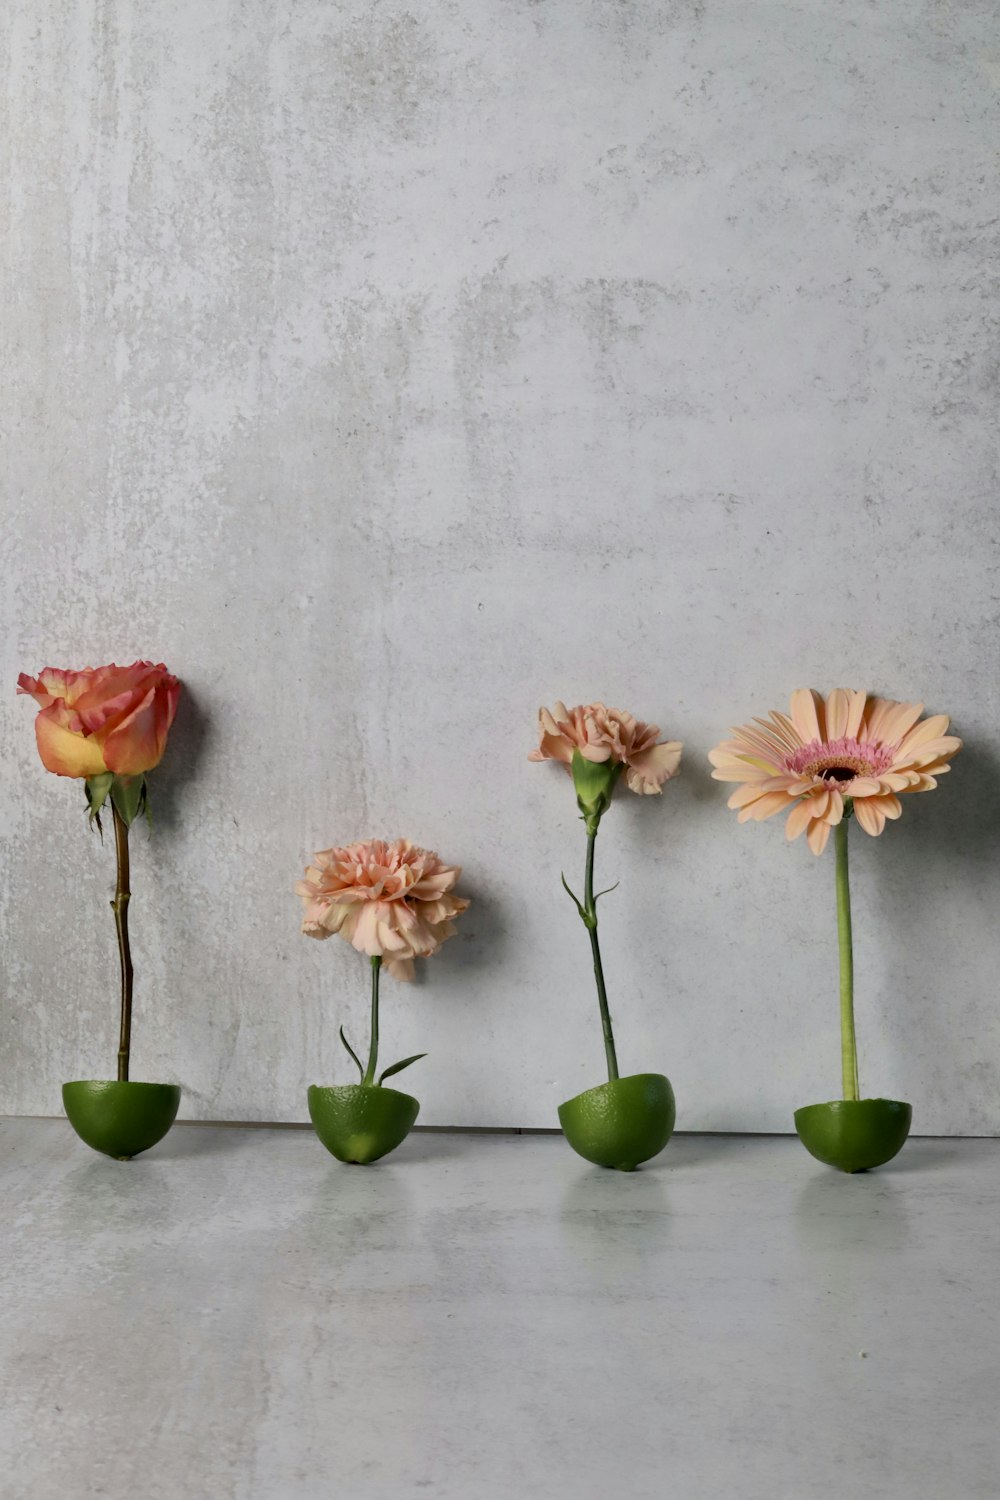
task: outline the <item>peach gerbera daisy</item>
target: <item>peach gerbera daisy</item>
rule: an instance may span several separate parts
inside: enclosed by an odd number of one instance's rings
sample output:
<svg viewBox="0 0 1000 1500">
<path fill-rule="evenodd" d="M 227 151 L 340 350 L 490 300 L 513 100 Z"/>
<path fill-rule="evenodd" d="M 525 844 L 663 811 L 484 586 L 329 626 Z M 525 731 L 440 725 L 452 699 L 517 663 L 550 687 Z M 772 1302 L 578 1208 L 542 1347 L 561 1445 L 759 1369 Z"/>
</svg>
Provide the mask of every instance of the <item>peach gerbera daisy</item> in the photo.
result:
<svg viewBox="0 0 1000 1500">
<path fill-rule="evenodd" d="M 390 975 L 399 980 L 413 979 L 413 958 L 431 956 L 455 931 L 452 919 L 468 909 L 469 900 L 452 894 L 462 869 L 446 865 L 437 855 L 402 839 L 391 842 L 371 840 L 317 852 L 295 890 L 304 902 L 302 932 L 322 940 L 337 933 L 366 955 L 382 958 Z"/>
<path fill-rule="evenodd" d="M 739 810 L 739 821 L 761 820 L 791 808 L 786 825 L 786 838 L 793 839 L 806 830 L 809 846 L 816 855 L 824 850 L 831 831 L 851 808 L 862 828 L 873 837 L 880 834 L 887 819 L 897 819 L 901 812 L 900 794 L 933 790 L 937 777 L 950 769 L 949 759 L 963 747 L 961 739 L 948 734 L 949 716 L 936 715 L 920 721 L 923 705 L 886 700 L 863 692 L 838 688 L 825 697 L 813 690 L 800 689 L 792 694 L 789 716 L 777 711 L 733 730 L 734 737 L 710 751 L 714 779 L 742 783 L 729 799 L 728 807 Z"/>
</svg>

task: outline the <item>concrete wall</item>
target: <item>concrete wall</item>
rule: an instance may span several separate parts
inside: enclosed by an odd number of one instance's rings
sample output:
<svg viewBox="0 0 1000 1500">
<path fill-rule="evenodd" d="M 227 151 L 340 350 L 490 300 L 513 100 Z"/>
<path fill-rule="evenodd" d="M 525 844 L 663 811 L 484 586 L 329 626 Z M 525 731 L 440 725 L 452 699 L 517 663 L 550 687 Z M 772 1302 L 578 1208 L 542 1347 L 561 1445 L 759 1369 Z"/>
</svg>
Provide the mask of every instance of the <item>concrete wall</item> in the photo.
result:
<svg viewBox="0 0 1000 1500">
<path fill-rule="evenodd" d="M 305 1119 L 304 1085 L 352 1077 L 335 1029 L 365 1030 L 365 967 L 345 945 L 302 939 L 292 887 L 312 848 L 371 834 L 406 835 L 463 864 L 473 911 L 415 988 L 385 985 L 386 1053 L 431 1052 L 408 1077 L 430 1124 L 553 1125 L 556 1102 L 601 1078 L 603 1058 L 585 936 L 557 878 L 580 875 L 583 848 L 569 787 L 554 768 L 528 765 L 538 703 L 600 697 L 654 720 L 688 745 L 684 775 L 658 800 L 622 796 L 601 832 L 600 875 L 623 883 L 604 905 L 604 942 L 623 1071 L 662 1067 L 675 1079 L 681 1128 L 786 1130 L 793 1106 L 839 1093 L 833 861 L 785 844 L 778 823 L 739 828 L 704 758 L 729 725 L 784 703 L 795 685 L 860 685 L 949 712 L 968 745 L 950 776 L 879 839 L 854 838 L 858 1010 L 864 1090 L 913 1100 L 917 1132 L 993 1132 L 1000 1126 L 997 340 L 999 5 L 985 0 L 671 0 L 425 0 L 7 0 L 2 10 L 3 586 L 0 799 L 5 983 L 0 1108 L 55 1113 L 61 1080 L 112 1071 L 117 1009 L 110 850 L 87 832 L 78 787 L 45 774 L 35 756 L 31 704 L 13 697 L 17 670 L 148 657 L 165 660 L 189 689 L 155 787 L 157 827 L 134 837 L 135 1077 L 180 1079 L 190 1117 Z"/>
</svg>

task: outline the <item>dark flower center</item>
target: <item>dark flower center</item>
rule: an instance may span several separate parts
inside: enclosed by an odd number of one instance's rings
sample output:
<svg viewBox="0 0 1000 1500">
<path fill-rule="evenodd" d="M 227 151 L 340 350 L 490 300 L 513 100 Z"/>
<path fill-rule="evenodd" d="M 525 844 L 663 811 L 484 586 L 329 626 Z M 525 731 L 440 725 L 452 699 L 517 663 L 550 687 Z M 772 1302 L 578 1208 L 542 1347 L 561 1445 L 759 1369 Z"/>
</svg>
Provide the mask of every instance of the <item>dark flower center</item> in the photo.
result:
<svg viewBox="0 0 1000 1500">
<path fill-rule="evenodd" d="M 821 773 L 822 779 L 839 783 L 853 780 L 858 773 L 853 769 L 847 767 L 837 766 L 833 766 L 825 769 Z"/>
</svg>

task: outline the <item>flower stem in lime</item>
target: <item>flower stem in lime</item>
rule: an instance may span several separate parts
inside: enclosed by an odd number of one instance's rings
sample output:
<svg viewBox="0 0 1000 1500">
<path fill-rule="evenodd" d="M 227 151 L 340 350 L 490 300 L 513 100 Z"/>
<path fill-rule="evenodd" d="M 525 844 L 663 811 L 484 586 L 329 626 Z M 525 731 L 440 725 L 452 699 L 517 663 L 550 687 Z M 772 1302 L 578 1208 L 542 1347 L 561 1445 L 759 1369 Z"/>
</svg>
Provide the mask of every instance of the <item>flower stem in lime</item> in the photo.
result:
<svg viewBox="0 0 1000 1500">
<path fill-rule="evenodd" d="M 111 904 L 114 913 L 119 950 L 121 979 L 121 1014 L 119 1047 L 117 1059 L 117 1078 L 119 1082 L 128 1081 L 129 1075 L 131 1021 L 132 1011 L 133 973 L 128 930 L 128 908 L 130 897 L 129 827 L 114 803 L 112 807 L 114 821 L 117 867 L 115 896 Z"/>
<path fill-rule="evenodd" d="M 370 1046 L 367 1067 L 362 1082 L 362 1086 L 375 1086 L 375 1075 L 377 1064 L 379 1040 L 379 977 L 382 960 L 380 956 L 374 954 L 370 959 L 372 978 L 371 1001 L 371 1031 Z"/>
<path fill-rule="evenodd" d="M 848 835 L 849 817 L 845 816 L 835 829 L 837 915 L 840 970 L 840 1002 L 843 1099 L 853 1101 L 860 1098 L 854 1012 L 853 985 L 853 949 L 848 855 Z"/>
<path fill-rule="evenodd" d="M 587 851 L 583 911 L 582 915 L 589 932 L 602 1026 L 609 1081 L 617 1080 L 619 1075 L 613 1031 L 604 977 L 598 934 L 598 922 L 596 902 L 593 887 L 595 845 L 600 819 L 600 815 L 587 822 Z"/>
</svg>

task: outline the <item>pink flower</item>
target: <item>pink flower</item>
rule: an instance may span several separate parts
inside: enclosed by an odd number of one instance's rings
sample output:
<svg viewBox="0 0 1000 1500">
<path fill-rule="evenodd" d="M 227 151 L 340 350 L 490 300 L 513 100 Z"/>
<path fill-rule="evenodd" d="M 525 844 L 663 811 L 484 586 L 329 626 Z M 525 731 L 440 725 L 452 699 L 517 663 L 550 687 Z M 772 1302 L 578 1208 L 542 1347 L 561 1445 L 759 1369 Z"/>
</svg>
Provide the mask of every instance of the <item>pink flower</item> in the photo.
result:
<svg viewBox="0 0 1000 1500">
<path fill-rule="evenodd" d="M 370 840 L 319 851 L 295 888 L 304 906 L 301 932 L 323 940 L 336 932 L 368 956 L 381 956 L 389 973 L 398 980 L 413 979 L 413 958 L 431 956 L 454 932 L 453 919 L 469 908 L 469 900 L 452 894 L 462 869 L 444 864 L 435 853 L 415 846 L 406 840 Z"/>
<path fill-rule="evenodd" d="M 40 707 L 35 723 L 38 752 L 46 769 L 60 776 L 88 779 L 108 772 L 133 777 L 153 769 L 161 760 L 177 705 L 181 685 L 163 664 L 138 661 L 129 666 L 111 665 L 74 671 L 45 667 L 36 679 L 22 672 L 18 680 L 18 693 L 32 696 Z"/>
<path fill-rule="evenodd" d="M 643 794 L 659 794 L 664 783 L 677 773 L 683 744 L 673 741 L 658 742 L 659 727 L 639 721 L 630 714 L 598 703 L 567 708 L 557 700 L 554 713 L 543 707 L 539 710 L 540 744 L 528 757 L 533 761 L 556 760 L 571 768 L 574 750 L 591 763 L 611 762 L 625 767 L 625 779 L 630 790 Z"/>
<path fill-rule="evenodd" d="M 825 697 L 814 690 L 800 689 L 793 692 L 788 715 L 773 709 L 767 718 L 733 729 L 733 737 L 709 752 L 715 780 L 741 783 L 729 798 L 728 806 L 738 811 L 739 821 L 762 820 L 787 810 L 786 836 L 792 840 L 806 830 L 808 845 L 817 856 L 825 848 L 830 832 L 851 808 L 861 828 L 874 837 L 880 835 L 887 821 L 901 817 L 901 795 L 932 790 L 963 742 L 949 733 L 949 717 L 943 714 L 920 720 L 924 705 L 879 698 L 861 691 L 838 688 Z"/>
</svg>

